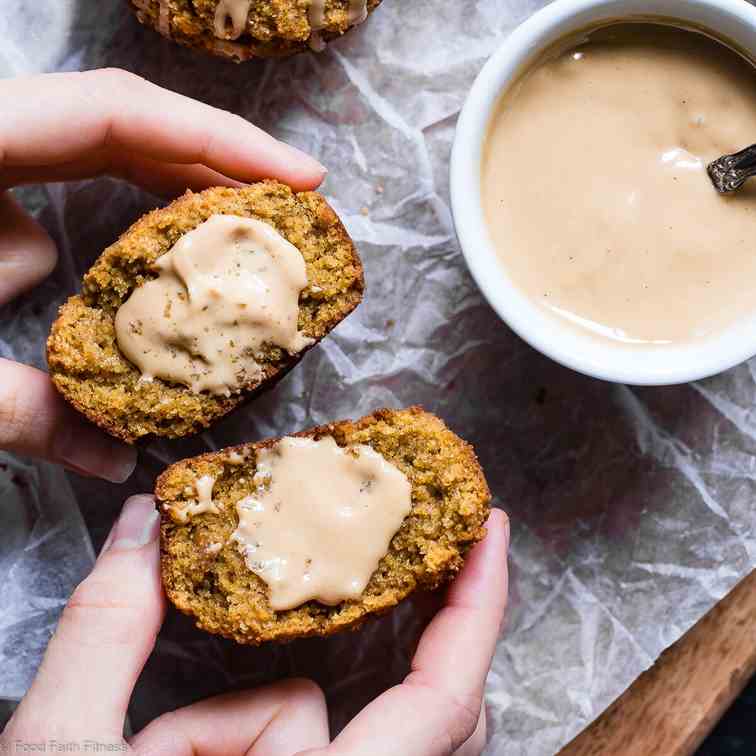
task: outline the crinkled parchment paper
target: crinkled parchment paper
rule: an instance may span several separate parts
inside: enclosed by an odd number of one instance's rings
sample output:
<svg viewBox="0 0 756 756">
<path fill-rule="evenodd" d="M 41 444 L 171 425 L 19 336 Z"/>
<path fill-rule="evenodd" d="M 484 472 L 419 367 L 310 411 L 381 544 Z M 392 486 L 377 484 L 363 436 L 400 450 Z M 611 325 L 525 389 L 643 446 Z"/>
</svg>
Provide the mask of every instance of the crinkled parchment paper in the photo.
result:
<svg viewBox="0 0 756 756">
<path fill-rule="evenodd" d="M 121 0 L 4 0 L 0 14 L 0 69 L 4 75 L 120 65 L 162 85 L 238 113 L 316 155 L 331 168 L 324 189 L 359 246 L 367 272 L 366 302 L 271 393 L 196 440 L 152 446 L 127 487 L 70 478 L 95 546 L 99 546 L 126 493 L 150 489 L 161 466 L 188 453 L 289 431 L 337 418 L 361 416 L 377 407 L 422 403 L 475 445 L 499 504 L 513 519 L 511 607 L 487 687 L 491 754 L 552 754 L 603 710 L 644 669 L 755 565 L 756 542 L 754 506 L 756 433 L 756 361 L 702 383 L 671 388 L 635 389 L 598 382 L 565 370 L 534 352 L 503 326 L 472 284 L 455 239 L 449 209 L 447 167 L 457 113 L 475 74 L 512 27 L 542 4 L 523 0 L 386 0 L 370 21 L 320 55 L 239 67 L 182 49 L 139 27 Z M 171 613 L 134 697 L 130 716 L 136 728 L 164 710 L 230 688 L 245 687 L 290 674 L 311 675 L 326 689 L 337 730 L 367 701 L 406 673 L 414 642 L 434 605 L 425 599 L 370 624 L 360 634 L 247 649 L 197 632 L 188 620 Z M 17 697 L 28 682 L 61 604 L 91 560 L 91 544 L 59 471 L 14 462 L 26 484 L 20 489 L 0 470 L 2 530 L 0 621 L 0 697 Z M 23 194 L 60 245 L 61 263 L 53 277 L 30 296 L 0 312 L 0 355 L 42 365 L 45 334 L 56 309 L 100 250 L 157 200 L 120 182 L 102 179 Z"/>
</svg>

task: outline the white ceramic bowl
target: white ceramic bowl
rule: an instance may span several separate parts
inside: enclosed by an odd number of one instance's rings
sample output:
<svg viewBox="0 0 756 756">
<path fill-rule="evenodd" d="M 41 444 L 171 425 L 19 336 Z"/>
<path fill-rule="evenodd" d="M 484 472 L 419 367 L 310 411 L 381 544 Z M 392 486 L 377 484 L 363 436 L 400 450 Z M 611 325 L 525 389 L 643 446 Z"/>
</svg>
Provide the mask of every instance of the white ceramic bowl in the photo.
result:
<svg viewBox="0 0 756 756">
<path fill-rule="evenodd" d="M 451 195 L 454 220 L 459 241 L 470 271 L 489 303 L 509 326 L 536 349 L 564 365 L 591 376 L 622 383 L 656 385 L 682 383 L 716 374 L 756 355 L 756 315 L 735 324 L 715 336 L 682 346 L 629 345 L 597 338 L 557 318 L 536 304 L 512 283 L 489 238 L 480 199 L 480 173 L 482 149 L 490 119 L 501 96 L 513 80 L 548 47 L 562 37 L 613 21 L 657 20 L 700 29 L 743 50 L 756 60 L 756 8 L 744 0 L 557 0 L 530 17 L 510 35 L 482 69 L 473 86 L 459 118 L 451 159 Z"/>
</svg>

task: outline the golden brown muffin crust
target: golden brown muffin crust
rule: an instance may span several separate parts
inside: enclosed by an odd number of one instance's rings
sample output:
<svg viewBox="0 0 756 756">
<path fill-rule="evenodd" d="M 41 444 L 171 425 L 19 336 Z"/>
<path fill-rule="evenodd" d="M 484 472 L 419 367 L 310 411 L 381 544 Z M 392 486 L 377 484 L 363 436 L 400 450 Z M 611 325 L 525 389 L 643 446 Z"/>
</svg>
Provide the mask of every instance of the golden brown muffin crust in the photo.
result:
<svg viewBox="0 0 756 756">
<path fill-rule="evenodd" d="M 214 26 L 215 12 L 221 0 L 130 0 L 141 23 L 157 30 L 180 44 L 239 61 L 256 57 L 263 58 L 287 56 L 307 49 L 312 32 L 308 16 L 309 0 L 253 0 L 250 10 L 245 31 L 237 40 L 226 42 L 215 38 Z M 341 35 L 350 29 L 348 8 L 350 0 L 325 0 L 326 27 L 318 33 L 327 41 Z M 376 9 L 382 0 L 367 0 L 368 13 Z M 166 10 L 161 24 L 161 2 Z"/>
<path fill-rule="evenodd" d="M 308 286 L 300 295 L 298 328 L 317 343 L 360 303 L 364 287 L 363 271 L 358 255 L 341 222 L 322 196 L 314 192 L 294 193 L 289 187 L 274 181 L 264 181 L 237 189 L 219 187 L 196 193 L 189 192 L 166 207 L 145 215 L 104 252 L 85 276 L 81 294 L 71 297 L 62 307 L 49 336 L 47 350 L 48 364 L 53 384 L 72 405 L 109 433 L 130 443 L 153 436 L 178 437 L 198 432 L 279 379 L 300 360 L 305 351 L 293 356 L 274 346 L 266 347 L 263 359 L 264 381 L 246 385 L 241 393 L 228 398 L 192 392 L 189 388 L 157 379 L 151 382 L 140 382 L 140 371 L 123 356 L 117 346 L 114 324 L 115 313 L 134 288 L 156 275 L 150 269 L 156 259 L 170 250 L 177 240 L 217 212 L 259 219 L 270 224 L 302 253 L 307 266 Z"/>
<path fill-rule="evenodd" d="M 343 421 L 311 429 L 294 435 L 316 438 L 331 435 L 339 445 L 367 444 L 407 475 L 412 487 L 412 508 L 360 599 L 328 607 L 312 600 L 294 609 L 276 612 L 270 608 L 266 583 L 247 567 L 235 544 L 228 539 L 239 523 L 235 503 L 252 492 L 256 450 L 274 445 L 279 438 L 228 449 L 177 462 L 158 478 L 155 491 L 161 514 L 161 552 L 163 581 L 167 595 L 177 608 L 194 617 L 199 628 L 248 644 L 318 635 L 323 636 L 356 627 L 370 616 L 388 610 L 415 591 L 433 589 L 455 577 L 471 547 L 485 536 L 484 524 L 490 510 L 490 492 L 472 447 L 452 433 L 439 418 L 416 407 L 403 410 L 380 410 L 355 422 Z M 215 477 L 213 497 L 221 512 L 195 515 L 185 523 L 176 522 L 165 508 L 193 498 L 195 481 L 204 474 Z M 233 464 L 228 455 L 233 450 L 248 457 L 244 464 Z"/>
</svg>

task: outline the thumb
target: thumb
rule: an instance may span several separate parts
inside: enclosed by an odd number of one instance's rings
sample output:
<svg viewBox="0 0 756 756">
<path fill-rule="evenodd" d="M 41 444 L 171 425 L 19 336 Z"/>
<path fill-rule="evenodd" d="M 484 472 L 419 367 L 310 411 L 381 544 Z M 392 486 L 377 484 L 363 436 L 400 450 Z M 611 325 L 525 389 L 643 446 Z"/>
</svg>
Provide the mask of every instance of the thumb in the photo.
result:
<svg viewBox="0 0 756 756">
<path fill-rule="evenodd" d="M 152 496 L 140 495 L 128 499 L 91 574 L 77 588 L 65 608 L 33 684 L 10 723 L 14 732 L 54 732 L 72 737 L 121 737 L 127 708 L 134 685 L 152 649 L 163 619 L 165 607 L 159 569 L 159 516 Z"/>
</svg>

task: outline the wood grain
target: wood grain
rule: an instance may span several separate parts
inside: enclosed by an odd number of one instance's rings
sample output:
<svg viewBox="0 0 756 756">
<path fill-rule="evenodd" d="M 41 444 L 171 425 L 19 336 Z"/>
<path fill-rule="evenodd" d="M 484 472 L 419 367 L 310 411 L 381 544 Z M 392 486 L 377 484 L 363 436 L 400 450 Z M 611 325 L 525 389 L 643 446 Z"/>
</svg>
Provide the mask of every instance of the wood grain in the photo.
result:
<svg viewBox="0 0 756 756">
<path fill-rule="evenodd" d="M 691 756 L 756 670 L 756 570 L 743 580 L 676 643 L 664 652 L 654 666 L 645 673 L 595 721 L 560 752 L 559 756 Z"/>
</svg>

